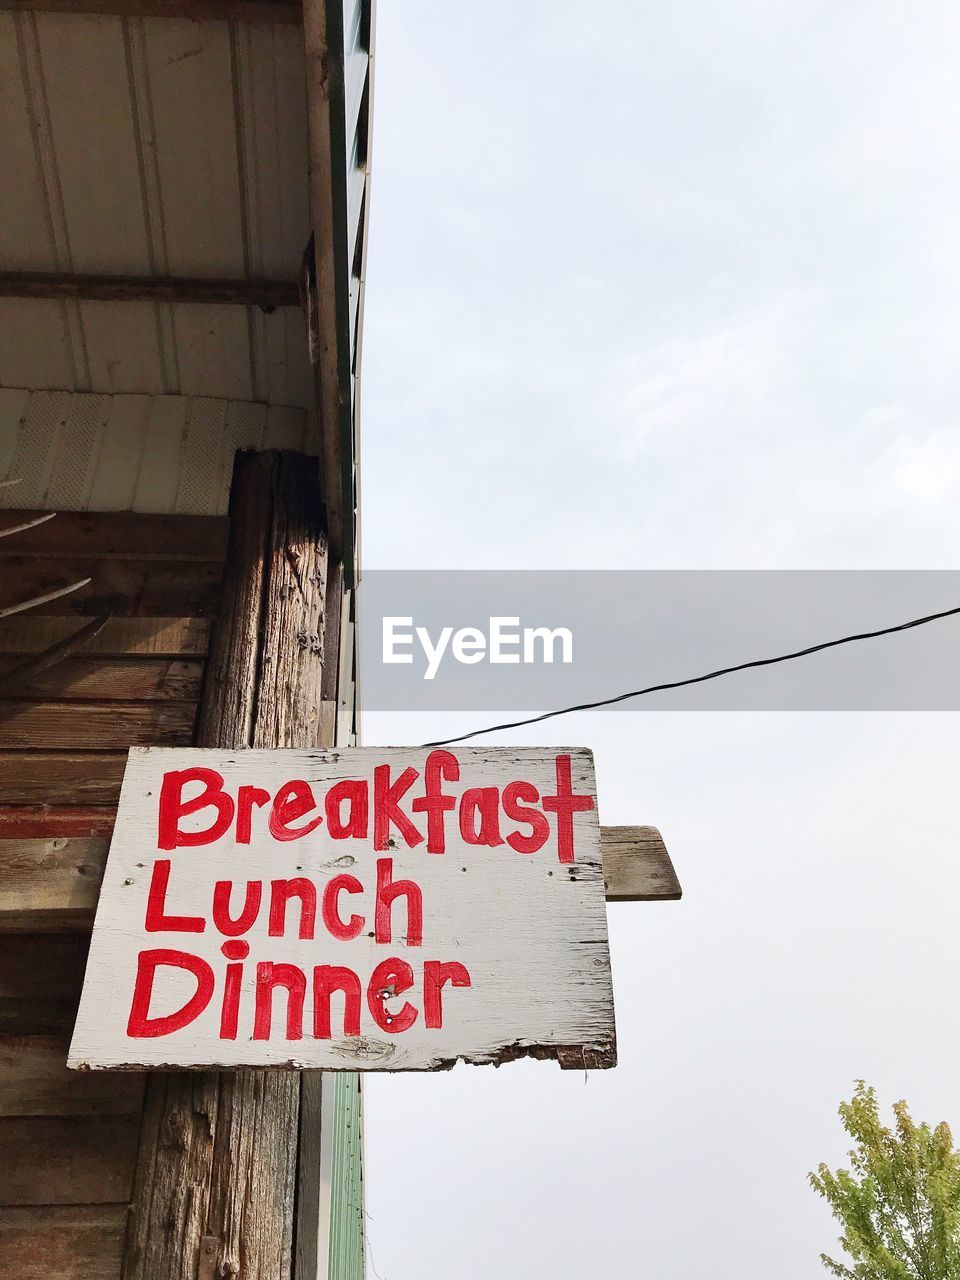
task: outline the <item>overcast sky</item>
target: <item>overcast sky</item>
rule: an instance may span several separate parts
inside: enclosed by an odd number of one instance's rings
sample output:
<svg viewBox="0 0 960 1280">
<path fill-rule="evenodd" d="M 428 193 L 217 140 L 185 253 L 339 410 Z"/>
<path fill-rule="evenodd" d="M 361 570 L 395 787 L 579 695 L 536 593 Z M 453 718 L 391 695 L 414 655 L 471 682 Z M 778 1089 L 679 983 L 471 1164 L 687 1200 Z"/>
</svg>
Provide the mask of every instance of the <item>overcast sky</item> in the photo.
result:
<svg viewBox="0 0 960 1280">
<path fill-rule="evenodd" d="M 364 358 L 363 555 L 369 568 L 955 568 L 960 519 L 960 148 L 960 9 L 947 3 L 674 0 L 673 4 L 451 3 L 379 0 L 372 209 Z M 846 1146 L 834 1109 L 859 1075 L 876 1084 L 886 1103 L 905 1095 L 922 1118 L 960 1121 L 955 1065 L 960 1052 L 955 715 L 639 713 L 580 716 L 499 740 L 582 743 L 596 749 L 602 822 L 659 825 L 686 891 L 683 903 L 622 905 L 609 911 L 621 1065 L 587 1079 L 542 1062 L 366 1080 L 367 1225 L 373 1265 L 382 1280 L 572 1280 L 587 1275 L 685 1280 L 814 1280 L 838 1233 L 804 1176 L 821 1159 L 840 1161 Z M 365 742 L 420 742 L 478 718 L 367 714 Z"/>
</svg>

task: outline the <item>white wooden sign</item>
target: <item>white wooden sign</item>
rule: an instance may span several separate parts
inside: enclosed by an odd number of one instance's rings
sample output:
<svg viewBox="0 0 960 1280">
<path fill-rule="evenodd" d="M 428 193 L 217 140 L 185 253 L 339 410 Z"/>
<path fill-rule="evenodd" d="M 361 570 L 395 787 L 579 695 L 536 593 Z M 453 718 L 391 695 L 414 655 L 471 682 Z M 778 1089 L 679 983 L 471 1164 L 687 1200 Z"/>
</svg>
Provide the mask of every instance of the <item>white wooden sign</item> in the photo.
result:
<svg viewBox="0 0 960 1280">
<path fill-rule="evenodd" d="M 519 1056 L 555 1057 L 568 1067 L 607 1067 L 615 1064 L 615 1031 L 593 759 L 588 749 L 359 749 L 241 751 L 134 748 L 129 754 L 68 1064 L 79 1069 L 274 1066 L 333 1069 L 438 1069 L 459 1060 L 499 1063 Z"/>
</svg>

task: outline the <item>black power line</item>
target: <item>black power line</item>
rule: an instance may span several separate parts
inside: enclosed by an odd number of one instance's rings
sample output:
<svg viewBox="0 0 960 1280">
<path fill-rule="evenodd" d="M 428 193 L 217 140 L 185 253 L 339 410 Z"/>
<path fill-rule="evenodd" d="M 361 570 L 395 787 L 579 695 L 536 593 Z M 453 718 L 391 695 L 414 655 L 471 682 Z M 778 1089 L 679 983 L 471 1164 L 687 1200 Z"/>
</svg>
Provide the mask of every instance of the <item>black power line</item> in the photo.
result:
<svg viewBox="0 0 960 1280">
<path fill-rule="evenodd" d="M 546 712 L 536 716 L 477 729 L 448 739 L 422 744 L 426 747 L 438 747 L 462 742 L 479 736 L 534 724 L 566 714 L 599 708 L 657 692 L 671 690 L 710 681 L 736 672 L 769 666 L 805 657 L 832 648 L 901 632 L 939 620 L 960 614 L 960 606 L 877 630 L 849 635 L 776 656 L 753 660 L 722 668 L 694 677 L 657 684 L 594 701 L 586 702 Z"/>
</svg>

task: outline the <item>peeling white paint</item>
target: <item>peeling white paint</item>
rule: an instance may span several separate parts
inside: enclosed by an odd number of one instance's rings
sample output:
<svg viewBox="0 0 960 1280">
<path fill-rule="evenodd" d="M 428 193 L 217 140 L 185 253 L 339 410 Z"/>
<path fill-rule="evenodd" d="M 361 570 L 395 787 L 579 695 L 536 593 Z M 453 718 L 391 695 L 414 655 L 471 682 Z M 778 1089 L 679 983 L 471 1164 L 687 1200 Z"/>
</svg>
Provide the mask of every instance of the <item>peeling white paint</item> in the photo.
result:
<svg viewBox="0 0 960 1280">
<path fill-rule="evenodd" d="M 557 1057 L 563 1066 L 611 1066 L 615 1060 L 613 1006 L 592 753 L 584 749 L 458 748 L 453 755 L 422 750 L 366 748 L 313 751 L 214 751 L 137 748 L 130 752 L 69 1063 L 78 1068 L 290 1066 L 339 1070 L 442 1070 L 458 1060 L 497 1064 L 520 1056 Z M 179 818 L 161 839 L 157 816 L 166 774 L 199 766 L 220 775 L 224 797 Z M 140 1021 L 131 1019 L 139 955 L 164 950 L 188 956 L 189 969 L 159 962 L 152 989 L 143 977 Z M 346 997 L 313 987 L 318 965 L 349 970 L 356 1024 L 345 1016 Z M 213 911 L 217 882 L 230 881 L 229 912 L 235 920 L 248 901 L 251 916 L 241 930 Z M 185 1025 L 158 1034 L 155 1020 L 176 1013 L 201 989 L 209 993 Z M 178 797 L 184 808 L 211 781 L 167 782 L 167 812 Z M 300 881 L 284 912 L 282 887 L 271 924 L 275 885 Z M 316 921 L 301 926 L 301 901 L 316 896 Z M 262 789 L 241 820 L 240 787 Z M 226 829 L 206 843 L 197 843 L 219 815 Z M 443 852 L 427 851 L 431 815 Z M 329 1002 L 330 1035 L 315 1017 L 314 998 L 322 1012 Z M 153 930 L 145 928 L 150 884 L 154 884 Z M 340 839 L 330 834 L 338 819 L 351 827 Z M 400 962 L 401 972 L 376 969 L 390 958 Z M 270 991 L 270 979 L 283 974 L 285 984 Z M 417 888 L 422 896 L 422 923 L 416 917 Z M 581 807 L 568 813 L 567 791 Z M 295 1019 L 288 1027 L 288 986 Z M 540 847 L 525 852 L 523 837 Z"/>
</svg>

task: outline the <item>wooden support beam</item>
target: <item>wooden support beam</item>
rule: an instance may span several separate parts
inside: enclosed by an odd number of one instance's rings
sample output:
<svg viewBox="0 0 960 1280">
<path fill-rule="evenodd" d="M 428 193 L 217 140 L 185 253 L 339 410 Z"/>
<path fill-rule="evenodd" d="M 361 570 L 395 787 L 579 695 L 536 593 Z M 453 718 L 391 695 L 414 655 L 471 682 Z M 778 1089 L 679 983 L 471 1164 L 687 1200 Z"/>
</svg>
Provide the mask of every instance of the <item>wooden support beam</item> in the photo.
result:
<svg viewBox="0 0 960 1280">
<path fill-rule="evenodd" d="M 73 929 L 88 929 L 92 926 L 108 845 L 107 837 L 60 837 L 41 839 L 0 839 L 0 933 L 40 931 L 61 932 Z M 679 900 L 682 891 L 659 830 L 649 827 L 601 827 L 601 836 L 607 901 L 654 901 Z M 320 737 L 332 736 L 332 723 L 324 724 Z"/>
<path fill-rule="evenodd" d="M 107 15 L 148 18 L 176 18 L 197 21 L 210 20 L 254 23 L 300 25 L 302 21 L 302 5 L 284 0 L 0 0 L 0 11 Z"/>
<path fill-rule="evenodd" d="M 122 1280 L 194 1280 L 200 1275 L 242 1275 L 264 1280 L 289 1280 L 292 1264 L 300 1088 L 299 1073 L 281 1070 L 164 1074 L 150 1076 Z M 327 550 L 315 460 L 294 453 L 239 454 L 231 498 L 231 534 L 221 611 L 213 635 L 198 728 L 198 746 L 236 747 L 322 746 L 321 698 Z"/>
<path fill-rule="evenodd" d="M 665 845 L 658 829 L 650 826 L 624 826 L 620 827 L 601 827 L 601 844 L 607 901 L 636 901 L 679 900 L 682 895 L 681 887 Z"/>
<path fill-rule="evenodd" d="M 266 279 L 227 280 L 163 277 L 137 277 L 31 272 L 0 272 L 0 297 L 108 302 L 157 302 L 186 304 L 258 306 L 267 312 L 286 307 L 300 307 L 299 282 Z"/>
</svg>

